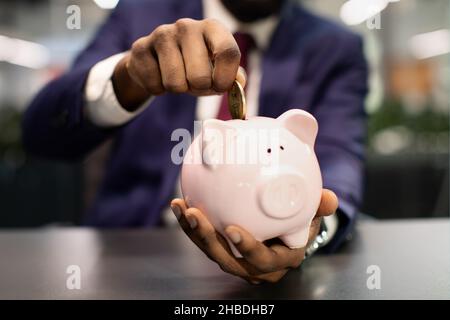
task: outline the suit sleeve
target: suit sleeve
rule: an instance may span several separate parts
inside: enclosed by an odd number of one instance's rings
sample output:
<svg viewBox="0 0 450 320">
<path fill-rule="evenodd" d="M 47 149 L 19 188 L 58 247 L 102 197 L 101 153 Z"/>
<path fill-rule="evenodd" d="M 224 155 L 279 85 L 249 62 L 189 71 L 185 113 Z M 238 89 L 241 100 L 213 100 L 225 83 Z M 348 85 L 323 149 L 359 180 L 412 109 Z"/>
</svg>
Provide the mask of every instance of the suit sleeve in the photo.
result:
<svg viewBox="0 0 450 320">
<path fill-rule="evenodd" d="M 26 150 L 34 155 L 63 160 L 76 160 L 83 157 L 111 135 L 116 129 L 103 129 L 91 124 L 83 114 L 84 100 L 84 88 L 90 69 L 98 62 L 117 53 L 128 50 L 128 37 L 126 33 L 126 22 L 124 18 L 127 14 L 126 8 L 120 3 L 100 28 L 94 38 L 84 51 L 78 56 L 70 70 L 44 87 L 31 102 L 24 115 L 22 126 L 22 139 Z"/>
<path fill-rule="evenodd" d="M 364 103 L 367 92 L 367 66 L 363 51 L 361 38 L 352 35 L 342 41 L 336 50 L 339 52 L 337 61 L 328 76 L 326 84 L 321 91 L 323 95 L 318 102 L 314 112 L 319 124 L 319 131 L 316 146 L 316 151 L 322 171 L 324 187 L 333 190 L 339 198 L 339 207 L 338 211 L 339 227 L 333 239 L 327 247 L 327 251 L 333 251 L 337 249 L 352 229 L 362 199 L 366 129 L 366 116 Z"/>
</svg>

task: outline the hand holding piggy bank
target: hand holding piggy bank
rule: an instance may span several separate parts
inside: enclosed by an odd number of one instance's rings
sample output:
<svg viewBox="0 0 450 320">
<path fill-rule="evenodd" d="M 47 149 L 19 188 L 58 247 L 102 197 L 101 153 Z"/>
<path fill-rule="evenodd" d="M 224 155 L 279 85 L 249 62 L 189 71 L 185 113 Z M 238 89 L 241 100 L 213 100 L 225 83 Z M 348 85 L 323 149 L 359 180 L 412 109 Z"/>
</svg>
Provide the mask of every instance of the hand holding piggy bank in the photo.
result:
<svg viewBox="0 0 450 320">
<path fill-rule="evenodd" d="M 216 230 L 226 238 L 235 256 L 241 256 L 225 233 L 225 227 L 232 225 L 242 227 L 260 241 L 279 237 L 289 248 L 300 248 L 307 244 L 310 226 L 320 203 L 322 191 L 322 183 L 320 169 L 314 151 L 314 144 L 318 129 L 317 120 L 304 110 L 293 109 L 286 112 L 276 119 L 261 117 L 253 117 L 246 120 L 236 120 L 224 121 L 213 119 L 204 121 L 201 133 L 197 136 L 188 150 L 183 163 L 181 178 L 182 191 L 187 206 L 197 208 L 204 213 Z"/>
</svg>

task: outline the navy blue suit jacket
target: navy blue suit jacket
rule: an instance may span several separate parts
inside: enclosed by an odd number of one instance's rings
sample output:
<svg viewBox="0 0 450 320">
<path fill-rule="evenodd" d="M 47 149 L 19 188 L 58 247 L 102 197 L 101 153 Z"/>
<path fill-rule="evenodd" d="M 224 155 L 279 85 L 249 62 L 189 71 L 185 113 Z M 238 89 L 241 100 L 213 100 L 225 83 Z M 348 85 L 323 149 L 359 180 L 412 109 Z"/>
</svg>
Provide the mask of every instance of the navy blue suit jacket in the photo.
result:
<svg viewBox="0 0 450 320">
<path fill-rule="evenodd" d="M 177 143 L 170 140 L 171 132 L 178 127 L 192 129 L 195 115 L 196 98 L 188 95 L 167 94 L 156 98 L 150 107 L 134 120 L 119 128 L 105 129 L 94 127 L 83 115 L 83 95 L 85 82 L 90 68 L 98 62 L 114 54 L 128 50 L 136 39 L 148 34 L 159 25 L 174 22 L 179 18 L 188 17 L 202 19 L 202 0 L 152 0 L 144 1 L 122 0 L 99 30 L 93 40 L 64 75 L 48 84 L 34 99 L 25 114 L 23 125 L 23 139 L 26 149 L 33 154 L 63 160 L 74 160 L 81 159 L 109 137 L 114 136 L 114 147 L 106 168 L 106 174 L 93 205 L 86 214 L 86 224 L 105 227 L 134 226 L 145 226 L 158 224 L 162 210 L 169 204 L 180 168 L 172 163 L 170 156 L 172 147 Z M 259 115 L 276 117 L 290 108 L 302 108 L 312 113 L 318 119 L 319 131 L 316 143 L 316 150 L 323 174 L 324 187 L 334 190 L 339 197 L 341 226 L 334 246 L 337 246 L 351 228 L 361 199 L 366 124 L 363 104 L 367 89 L 367 69 L 360 38 L 337 25 L 311 14 L 300 6 L 289 3 L 283 9 L 280 22 L 273 35 L 269 47 L 263 55 Z"/>
</svg>

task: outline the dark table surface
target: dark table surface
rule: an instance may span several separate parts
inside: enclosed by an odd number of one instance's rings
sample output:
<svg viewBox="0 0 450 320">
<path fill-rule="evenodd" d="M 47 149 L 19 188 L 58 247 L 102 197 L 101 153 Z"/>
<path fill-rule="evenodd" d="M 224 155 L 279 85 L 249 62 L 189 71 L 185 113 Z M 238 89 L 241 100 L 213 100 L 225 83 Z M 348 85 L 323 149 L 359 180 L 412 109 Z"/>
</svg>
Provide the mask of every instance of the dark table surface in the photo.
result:
<svg viewBox="0 0 450 320">
<path fill-rule="evenodd" d="M 250 285 L 239 279 L 224 273 L 197 249 L 178 228 L 174 229 L 98 231 L 90 229 L 71 229 L 57 228 L 26 230 L 0 231 L 0 298 L 5 299 L 228 299 L 389 299 L 450 299 L 450 224 L 448 219 L 429 220 L 375 221 L 360 222 L 351 242 L 338 253 L 331 255 L 317 255 L 304 262 L 301 268 L 291 272 L 278 284 Z M 81 273 L 81 290 L 68 290 L 65 282 L 69 276 L 66 272 L 69 265 L 79 265 Z M 367 268 L 372 265 L 379 266 L 381 273 L 381 288 L 372 290 L 367 289 Z"/>
</svg>

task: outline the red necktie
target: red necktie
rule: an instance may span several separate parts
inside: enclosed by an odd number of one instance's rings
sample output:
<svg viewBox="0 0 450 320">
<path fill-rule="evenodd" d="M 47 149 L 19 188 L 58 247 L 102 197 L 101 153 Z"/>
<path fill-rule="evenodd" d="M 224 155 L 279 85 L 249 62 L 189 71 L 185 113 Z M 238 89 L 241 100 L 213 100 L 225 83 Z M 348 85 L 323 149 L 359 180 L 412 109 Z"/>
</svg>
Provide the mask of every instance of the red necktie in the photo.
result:
<svg viewBox="0 0 450 320">
<path fill-rule="evenodd" d="M 240 50 L 241 54 L 240 66 L 244 68 L 247 74 L 247 81 L 249 75 L 248 60 L 249 54 L 252 49 L 255 48 L 255 42 L 252 36 L 246 33 L 235 32 L 233 35 L 237 43 Z M 222 98 L 220 108 L 216 119 L 225 120 L 230 120 L 231 116 L 228 110 L 228 95 L 225 93 Z M 246 86 L 248 86 L 248 81 Z"/>
</svg>

